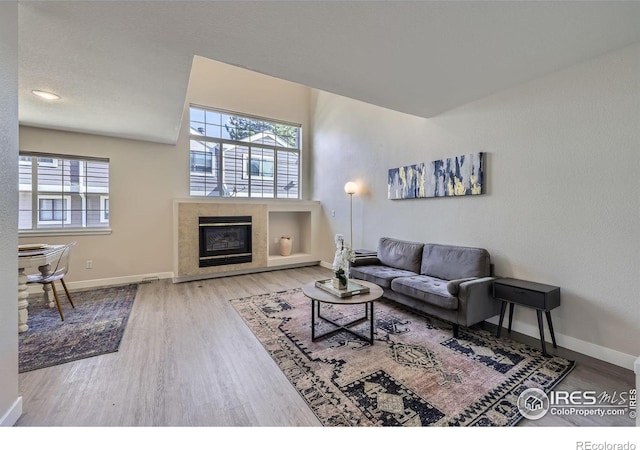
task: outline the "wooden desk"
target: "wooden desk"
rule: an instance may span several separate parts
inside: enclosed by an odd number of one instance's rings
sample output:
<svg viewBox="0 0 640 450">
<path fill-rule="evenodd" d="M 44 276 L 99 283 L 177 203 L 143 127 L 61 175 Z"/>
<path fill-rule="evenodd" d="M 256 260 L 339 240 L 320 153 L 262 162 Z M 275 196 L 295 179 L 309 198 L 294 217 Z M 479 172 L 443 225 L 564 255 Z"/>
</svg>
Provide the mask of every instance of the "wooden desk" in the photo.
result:
<svg viewBox="0 0 640 450">
<path fill-rule="evenodd" d="M 27 319 L 28 321 L 28 300 L 29 294 L 27 288 L 27 274 L 34 273 L 36 268 L 43 276 L 50 274 L 51 270 L 51 264 L 59 258 L 64 245 L 51 245 L 47 249 L 31 251 L 18 251 L 18 331 L 21 333 L 28 330 Z M 56 307 L 54 301 L 50 298 L 49 293 L 52 288 L 48 285 L 43 285 L 44 297 L 46 302 L 50 308 Z"/>
</svg>

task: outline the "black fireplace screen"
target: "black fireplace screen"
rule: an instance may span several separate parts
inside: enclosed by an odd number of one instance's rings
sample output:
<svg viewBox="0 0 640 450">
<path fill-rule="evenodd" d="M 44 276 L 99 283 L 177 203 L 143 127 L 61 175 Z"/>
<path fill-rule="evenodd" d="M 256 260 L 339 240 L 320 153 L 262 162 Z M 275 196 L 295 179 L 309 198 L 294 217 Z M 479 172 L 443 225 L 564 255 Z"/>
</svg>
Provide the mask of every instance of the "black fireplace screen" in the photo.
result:
<svg viewBox="0 0 640 450">
<path fill-rule="evenodd" d="M 199 217 L 199 266 L 203 267 L 252 262 L 252 225 L 250 216 L 224 216 L 222 217 Z"/>
</svg>

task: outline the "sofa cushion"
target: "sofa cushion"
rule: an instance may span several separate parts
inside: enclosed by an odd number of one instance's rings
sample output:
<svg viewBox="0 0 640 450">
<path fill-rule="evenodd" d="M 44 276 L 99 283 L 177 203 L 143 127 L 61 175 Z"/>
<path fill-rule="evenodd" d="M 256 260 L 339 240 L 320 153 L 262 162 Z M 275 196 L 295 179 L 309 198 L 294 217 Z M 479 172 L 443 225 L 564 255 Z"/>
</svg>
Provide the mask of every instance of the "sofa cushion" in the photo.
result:
<svg viewBox="0 0 640 450">
<path fill-rule="evenodd" d="M 354 278 L 360 279 L 374 283 L 384 288 L 390 288 L 392 280 L 399 277 L 408 277 L 417 275 L 417 273 L 413 272 L 380 265 L 372 265 L 370 266 L 362 266 L 352 267 L 350 270 L 350 276 Z"/>
<path fill-rule="evenodd" d="M 435 244 L 425 244 L 423 250 L 422 262 L 420 272 L 421 274 L 445 280 L 452 280 L 473 277 L 484 277 L 490 275 L 490 256 L 487 250 L 480 248 L 465 247 Z"/>
<path fill-rule="evenodd" d="M 421 261 L 423 253 L 423 243 L 406 241 L 384 237 L 379 240 L 377 252 L 377 256 L 382 264 L 394 268 L 418 273 L 420 270 Z"/>
<path fill-rule="evenodd" d="M 445 309 L 454 310 L 458 309 L 458 298 L 450 294 L 447 289 L 447 281 L 432 277 L 421 275 L 416 276 L 397 278 L 391 282 L 391 289 L 396 292 L 402 294 L 421 300 L 425 302 Z"/>
</svg>

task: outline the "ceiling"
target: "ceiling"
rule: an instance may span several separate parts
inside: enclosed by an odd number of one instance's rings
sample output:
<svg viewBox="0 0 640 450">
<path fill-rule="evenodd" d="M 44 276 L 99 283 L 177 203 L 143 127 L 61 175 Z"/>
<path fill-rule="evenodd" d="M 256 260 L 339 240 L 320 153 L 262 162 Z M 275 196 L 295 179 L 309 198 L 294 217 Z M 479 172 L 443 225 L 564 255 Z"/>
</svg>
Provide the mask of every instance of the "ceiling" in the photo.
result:
<svg viewBox="0 0 640 450">
<path fill-rule="evenodd" d="M 21 124 L 172 144 L 177 140 L 193 55 L 202 56 L 391 109 L 428 118 L 464 104 L 599 55 L 640 41 L 640 1 L 550 1 L 469 1 L 349 1 L 200 1 L 103 1 L 23 1 L 19 7 L 19 118 Z M 57 102 L 45 102 L 29 93 L 34 89 L 52 90 L 63 98 Z"/>
</svg>

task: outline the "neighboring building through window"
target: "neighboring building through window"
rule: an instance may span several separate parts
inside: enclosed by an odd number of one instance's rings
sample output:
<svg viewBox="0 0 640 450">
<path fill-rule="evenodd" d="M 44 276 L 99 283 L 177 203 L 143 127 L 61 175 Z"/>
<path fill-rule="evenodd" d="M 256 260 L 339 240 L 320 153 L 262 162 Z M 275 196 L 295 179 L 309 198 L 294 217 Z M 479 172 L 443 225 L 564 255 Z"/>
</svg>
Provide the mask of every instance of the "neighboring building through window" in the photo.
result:
<svg viewBox="0 0 640 450">
<path fill-rule="evenodd" d="M 38 225 L 67 225 L 71 223 L 71 215 L 69 212 L 71 208 L 71 196 L 67 195 L 62 196 L 42 195 L 38 195 Z"/>
<path fill-rule="evenodd" d="M 300 142 L 301 126 L 229 112 L 191 106 L 190 111 L 190 196 L 205 196 L 245 198 L 277 198 L 300 199 Z"/>
<path fill-rule="evenodd" d="M 85 158 L 21 152 L 19 159 L 19 231 L 38 230 L 58 230 L 109 227 L 109 160 L 103 159 Z"/>
</svg>

